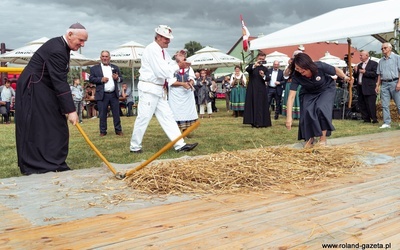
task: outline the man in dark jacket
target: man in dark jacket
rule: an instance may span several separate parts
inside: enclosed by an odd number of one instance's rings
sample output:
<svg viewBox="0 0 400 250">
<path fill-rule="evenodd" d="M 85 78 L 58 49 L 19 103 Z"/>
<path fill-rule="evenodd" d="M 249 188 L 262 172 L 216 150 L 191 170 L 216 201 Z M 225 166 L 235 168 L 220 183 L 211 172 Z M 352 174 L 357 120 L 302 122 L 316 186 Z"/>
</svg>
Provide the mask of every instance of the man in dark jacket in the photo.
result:
<svg viewBox="0 0 400 250">
<path fill-rule="evenodd" d="M 271 69 L 270 68 L 268 73 L 271 80 L 268 82 L 267 91 L 268 99 L 269 105 L 268 103 L 268 108 L 271 107 L 272 101 L 273 98 L 275 101 L 275 112 L 274 119 L 277 120 L 281 111 L 281 105 L 282 95 L 284 87 L 285 79 L 284 80 L 283 70 L 279 69 L 280 65 L 279 61 L 275 61 L 273 62 L 273 66 Z"/>
<path fill-rule="evenodd" d="M 107 123 L 108 107 L 110 105 L 113 117 L 114 129 L 116 134 L 121 136 L 123 135 L 122 130 L 120 118 L 119 107 L 119 96 L 118 83 L 121 83 L 123 80 L 119 69 L 116 65 L 110 64 L 110 59 L 111 59 L 109 51 L 102 51 L 100 57 L 101 63 L 92 67 L 91 66 L 89 79 L 90 83 L 96 84 L 96 91 L 95 98 L 99 112 L 99 118 L 100 136 L 105 136 L 107 133 Z"/>
<path fill-rule="evenodd" d="M 376 100 L 377 94 L 375 90 L 376 86 L 377 76 L 377 69 L 378 63 L 372 60 L 370 60 L 368 51 L 362 51 L 360 54 L 361 63 L 354 67 L 354 75 L 357 80 L 357 90 L 358 96 L 357 103 L 359 107 L 364 122 L 369 123 L 378 123 L 377 119 L 376 110 Z"/>
</svg>

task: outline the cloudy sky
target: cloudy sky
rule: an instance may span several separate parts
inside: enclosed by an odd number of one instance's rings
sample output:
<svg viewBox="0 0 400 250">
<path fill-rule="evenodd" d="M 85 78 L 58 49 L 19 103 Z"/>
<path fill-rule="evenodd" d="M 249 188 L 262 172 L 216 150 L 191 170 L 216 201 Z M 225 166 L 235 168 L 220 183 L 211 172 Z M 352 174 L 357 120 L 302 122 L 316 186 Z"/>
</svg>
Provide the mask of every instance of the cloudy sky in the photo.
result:
<svg viewBox="0 0 400 250">
<path fill-rule="evenodd" d="M 226 52 L 234 45 L 241 36 L 240 14 L 242 14 L 246 24 L 252 36 L 265 35 L 338 8 L 380 1 L 377 0 L 232 0 L 106 0 L 0 0 L 0 15 L 2 19 L 0 25 L 1 43 L 5 43 L 7 47 L 14 49 L 22 46 L 28 42 L 43 37 L 50 38 L 64 34 L 66 30 L 72 23 L 79 22 L 85 26 L 89 33 L 89 39 L 82 51 L 85 56 L 97 59 L 102 49 L 113 50 L 125 42 L 133 41 L 146 45 L 154 39 L 154 29 L 160 24 L 166 24 L 172 28 L 174 36 L 169 48 L 170 54 L 181 48 L 190 41 L 195 41 L 204 46 L 208 45 Z M 379 51 L 379 44 L 371 37 L 365 37 L 361 39 L 351 39 L 355 47 Z"/>
</svg>

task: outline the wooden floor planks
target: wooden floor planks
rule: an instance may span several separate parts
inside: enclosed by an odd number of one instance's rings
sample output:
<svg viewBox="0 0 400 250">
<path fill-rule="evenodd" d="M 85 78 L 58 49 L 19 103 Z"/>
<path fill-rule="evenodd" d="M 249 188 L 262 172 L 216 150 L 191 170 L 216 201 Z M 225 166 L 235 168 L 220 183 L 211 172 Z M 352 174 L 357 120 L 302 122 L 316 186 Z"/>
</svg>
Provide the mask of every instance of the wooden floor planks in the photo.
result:
<svg viewBox="0 0 400 250">
<path fill-rule="evenodd" d="M 391 244 L 391 249 L 400 249 L 400 169 L 400 165 L 396 161 L 364 169 L 350 176 L 329 180 L 322 180 L 301 189 L 291 189 L 288 193 L 267 191 L 262 193 L 252 194 L 211 196 L 180 202 L 89 218 L 46 226 L 34 226 L 16 212 L 0 205 L 0 213 L 2 220 L 0 227 L 0 249 L 321 249 L 323 243 L 333 244 L 356 243 L 365 244 L 372 243 Z M 368 140 L 368 151 L 394 157 L 400 156 L 400 141 L 394 136 L 383 139 L 376 137 Z M 360 138 L 356 145 L 363 144 Z"/>
</svg>

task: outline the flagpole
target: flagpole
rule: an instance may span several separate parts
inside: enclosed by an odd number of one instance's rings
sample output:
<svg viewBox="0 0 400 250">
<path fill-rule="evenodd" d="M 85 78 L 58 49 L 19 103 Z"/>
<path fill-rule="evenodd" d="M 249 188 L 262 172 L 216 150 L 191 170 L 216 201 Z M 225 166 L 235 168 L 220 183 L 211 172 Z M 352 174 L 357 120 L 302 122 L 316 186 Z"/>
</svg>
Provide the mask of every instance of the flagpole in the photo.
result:
<svg viewBox="0 0 400 250">
<path fill-rule="evenodd" d="M 247 52 L 249 48 L 249 44 L 248 40 L 250 36 L 250 32 L 249 31 L 245 25 L 242 14 L 240 14 L 240 19 L 242 27 L 242 41 L 243 39 L 242 45 L 243 43 L 243 49 L 241 53 L 242 55 L 242 59 L 243 63 L 241 67 L 241 70 L 244 71 L 243 66 L 244 64 L 245 66 L 245 59 L 244 52 Z"/>
</svg>

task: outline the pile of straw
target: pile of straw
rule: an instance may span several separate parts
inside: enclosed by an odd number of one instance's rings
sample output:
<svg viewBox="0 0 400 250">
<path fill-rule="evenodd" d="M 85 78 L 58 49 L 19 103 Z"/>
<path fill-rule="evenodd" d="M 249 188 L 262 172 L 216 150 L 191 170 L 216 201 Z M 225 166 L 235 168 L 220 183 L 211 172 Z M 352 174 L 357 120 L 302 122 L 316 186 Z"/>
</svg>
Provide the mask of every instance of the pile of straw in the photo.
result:
<svg viewBox="0 0 400 250">
<path fill-rule="evenodd" d="M 163 195 L 196 194 L 221 194 L 243 192 L 254 192 L 270 189 L 284 189 L 287 184 L 301 185 L 325 178 L 333 178 L 352 172 L 355 168 L 363 165 L 356 156 L 360 151 L 350 147 L 316 147 L 309 149 L 296 149 L 285 147 L 274 147 L 232 152 L 224 152 L 188 159 L 172 160 L 150 165 L 143 169 L 133 173 L 127 180 L 129 186 L 142 193 Z"/>
</svg>

